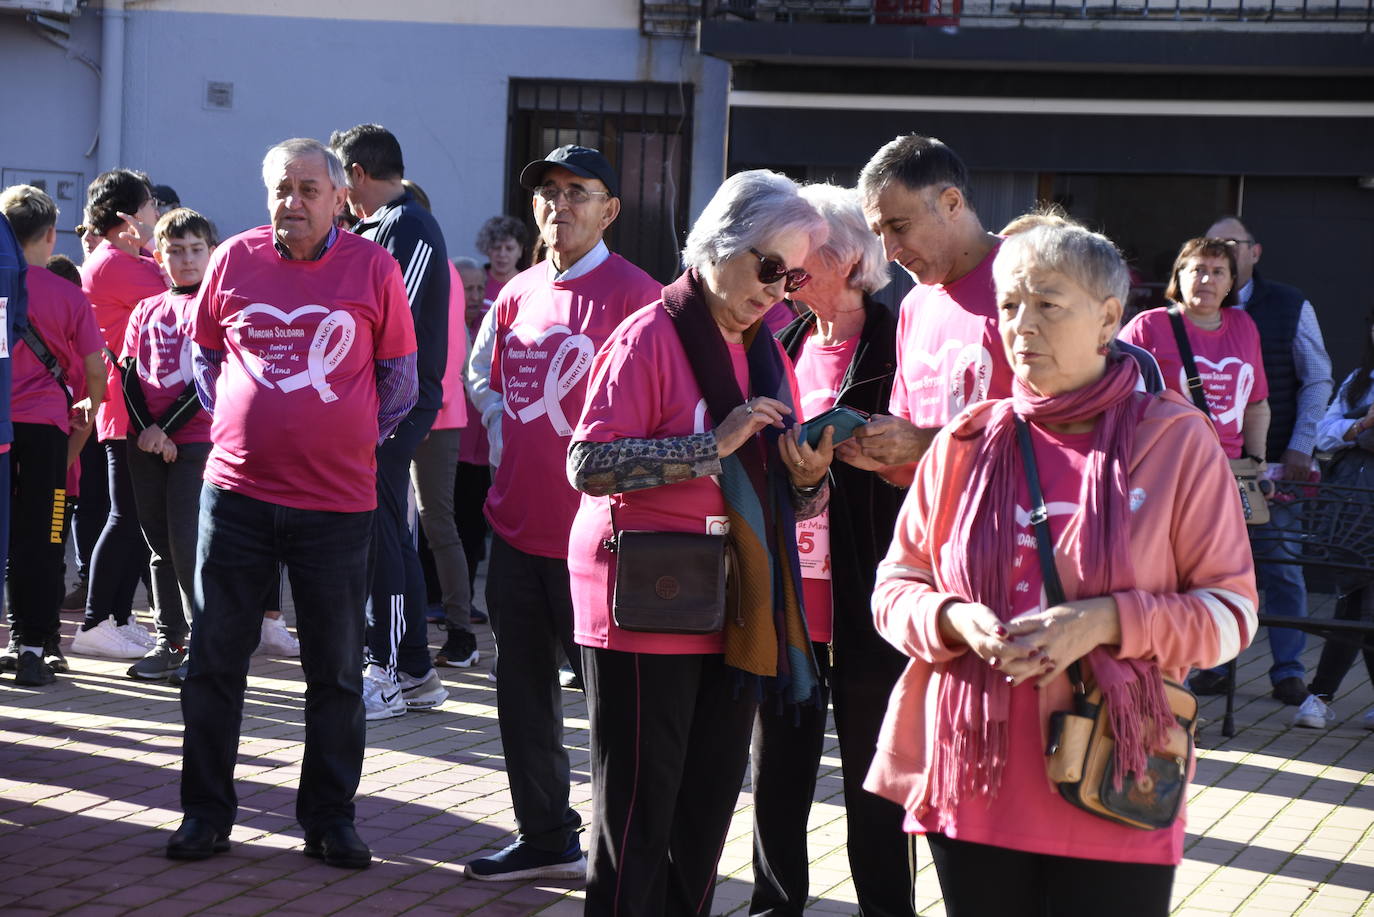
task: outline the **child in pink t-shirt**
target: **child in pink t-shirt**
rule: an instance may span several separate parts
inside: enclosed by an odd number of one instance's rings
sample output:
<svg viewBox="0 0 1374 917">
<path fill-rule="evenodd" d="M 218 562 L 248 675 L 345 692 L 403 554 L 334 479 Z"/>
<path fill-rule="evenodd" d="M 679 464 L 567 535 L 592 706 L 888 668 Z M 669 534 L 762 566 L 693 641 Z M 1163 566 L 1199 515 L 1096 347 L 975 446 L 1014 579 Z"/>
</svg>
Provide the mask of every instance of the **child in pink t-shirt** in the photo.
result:
<svg viewBox="0 0 1374 917">
<path fill-rule="evenodd" d="M 11 416 L 13 427 L 9 551 L 10 644 L 0 668 L 16 672 L 16 683 L 33 688 L 51 683 L 67 666 L 59 645 L 59 606 L 63 591 L 64 540 L 67 517 L 66 469 L 69 463 L 68 439 L 73 417 L 88 418 L 105 390 L 100 338 L 88 302 L 79 289 L 44 268 L 55 244 L 57 207 L 46 193 L 33 186 L 17 185 L 0 194 L 0 210 L 8 221 L 29 265 L 25 281 L 28 303 L 27 324 L 17 324 L 9 355 L 12 361 Z"/>
<path fill-rule="evenodd" d="M 155 226 L 156 256 L 174 282 L 170 290 L 139 302 L 128 319 L 118 366 L 129 420 L 128 463 L 140 525 L 151 550 L 152 587 L 157 614 L 158 643 L 127 671 L 131 678 L 149 680 L 165 680 L 185 662 L 195 558 L 201 480 L 210 448 L 210 417 L 199 401 L 193 382 L 190 329 L 195 297 L 217 241 L 213 227 L 205 217 L 189 209 L 179 208 L 163 216 Z"/>
</svg>

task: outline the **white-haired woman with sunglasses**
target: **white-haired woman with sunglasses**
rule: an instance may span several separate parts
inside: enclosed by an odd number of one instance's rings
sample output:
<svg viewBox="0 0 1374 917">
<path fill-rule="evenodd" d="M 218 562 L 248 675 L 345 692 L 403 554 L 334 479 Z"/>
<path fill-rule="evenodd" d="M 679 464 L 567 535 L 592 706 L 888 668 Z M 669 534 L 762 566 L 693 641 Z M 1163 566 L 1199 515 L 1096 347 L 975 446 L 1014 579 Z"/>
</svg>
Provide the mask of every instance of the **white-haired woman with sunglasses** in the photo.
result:
<svg viewBox="0 0 1374 917">
<path fill-rule="evenodd" d="M 722 185 L 689 234 L 683 257 L 688 269 L 654 302 L 624 321 L 597 355 L 587 401 L 568 456 L 569 479 L 585 494 L 568 544 L 576 641 L 581 645 L 590 724 L 594 815 L 585 913 L 652 916 L 709 912 L 719 858 L 744 772 L 757 703 L 815 703 L 819 684 L 802 605 L 795 523 L 824 509 L 832 444 L 828 435 L 813 448 L 797 438 L 798 400 L 792 367 L 761 321 L 771 307 L 810 279 L 801 265 L 826 236 L 826 224 L 789 178 L 762 170 L 733 175 Z M 723 630 L 686 634 L 627 630 L 617 626 L 613 610 L 617 555 L 608 547 L 618 531 L 726 533 L 733 557 Z"/>
</svg>

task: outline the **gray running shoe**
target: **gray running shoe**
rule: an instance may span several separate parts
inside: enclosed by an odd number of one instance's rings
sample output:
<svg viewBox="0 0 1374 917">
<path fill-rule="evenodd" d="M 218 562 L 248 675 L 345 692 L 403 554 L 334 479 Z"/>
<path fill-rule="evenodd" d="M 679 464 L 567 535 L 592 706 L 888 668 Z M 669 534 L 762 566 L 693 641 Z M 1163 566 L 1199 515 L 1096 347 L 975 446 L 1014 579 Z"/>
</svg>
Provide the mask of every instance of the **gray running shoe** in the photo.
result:
<svg viewBox="0 0 1374 917">
<path fill-rule="evenodd" d="M 127 673 L 129 677 L 139 680 L 159 681 L 168 679 L 180 666 L 186 658 L 186 648 L 172 645 L 163 638 L 159 638 L 156 646 L 130 668 Z"/>
</svg>

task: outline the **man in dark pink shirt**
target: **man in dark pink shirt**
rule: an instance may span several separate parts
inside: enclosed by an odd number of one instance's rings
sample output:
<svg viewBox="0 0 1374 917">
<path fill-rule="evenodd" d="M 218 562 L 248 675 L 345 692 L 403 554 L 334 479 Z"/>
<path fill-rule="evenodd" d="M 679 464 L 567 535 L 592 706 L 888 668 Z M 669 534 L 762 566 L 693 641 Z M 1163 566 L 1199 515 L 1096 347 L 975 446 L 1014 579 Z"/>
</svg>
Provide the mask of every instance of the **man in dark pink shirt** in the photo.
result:
<svg viewBox="0 0 1374 917">
<path fill-rule="evenodd" d="M 262 164 L 271 224 L 233 236 L 215 251 L 193 309 L 194 370 L 200 398 L 213 417 L 201 504 L 189 670 L 181 695 L 185 726 L 181 796 L 185 818 L 165 851 L 172 859 L 202 859 L 226 850 L 237 806 L 233 777 L 246 676 L 279 561 L 287 567 L 294 599 L 306 685 L 305 742 L 295 816 L 305 832 L 305 853 L 336 867 L 361 868 L 372 856 L 354 828 L 354 797 L 360 778 L 365 739 L 361 668 L 367 587 L 367 555 L 376 500 L 375 449 L 417 401 L 414 331 L 400 268 L 383 247 L 335 228 L 347 189 L 342 164 L 316 140 L 294 139 L 270 148 Z"/>
<path fill-rule="evenodd" d="M 498 716 L 519 837 L 499 853 L 468 862 L 464 874 L 483 881 L 583 877 L 586 866 L 578 838 L 579 816 L 569 807 L 569 762 L 564 743 L 557 660 L 560 646 L 576 670 L 581 656 L 572 638 L 572 608 L 567 560 L 569 535 L 581 496 L 566 482 L 565 459 L 572 432 L 583 409 L 594 354 L 624 318 L 661 297 L 661 285 L 623 258 L 609 251 L 602 237 L 620 211 L 617 174 L 599 151 L 570 144 L 525 167 L 519 181 L 531 193 L 535 218 L 550 256 L 506 283 L 482 326 L 470 365 L 469 386 L 490 436 L 495 476 L 484 509 L 494 532 L 485 596 L 500 654 L 496 669 Z M 489 360 L 489 376 L 474 380 L 470 369 Z"/>
</svg>

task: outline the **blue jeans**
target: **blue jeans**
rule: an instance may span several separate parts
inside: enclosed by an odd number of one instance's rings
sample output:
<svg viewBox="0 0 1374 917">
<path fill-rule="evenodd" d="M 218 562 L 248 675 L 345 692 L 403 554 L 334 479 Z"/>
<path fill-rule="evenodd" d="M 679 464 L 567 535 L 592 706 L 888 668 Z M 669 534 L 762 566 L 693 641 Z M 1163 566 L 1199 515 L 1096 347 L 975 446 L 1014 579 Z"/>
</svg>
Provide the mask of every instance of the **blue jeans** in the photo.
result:
<svg viewBox="0 0 1374 917">
<path fill-rule="evenodd" d="M 366 564 L 373 512 L 345 513 L 303 510 L 263 502 L 206 484 L 201 493 L 189 673 L 180 696 L 185 726 L 181 799 L 184 814 L 204 818 L 219 831 L 229 831 L 238 807 L 233 781 L 249 662 L 259 639 L 263 612 L 276 581 L 279 561 L 286 565 L 294 600 L 305 680 L 305 745 L 296 809 L 297 819 L 309 837 L 333 824 L 352 823 L 365 743 L 361 666 L 367 585 Z"/>
<path fill-rule="evenodd" d="M 1302 566 L 1289 563 L 1267 562 L 1270 557 L 1283 558 L 1301 556 L 1302 544 L 1289 540 L 1283 540 L 1256 551 L 1254 555 L 1257 585 L 1263 599 L 1262 611 L 1267 614 L 1299 618 L 1307 618 L 1307 592 Z M 1273 662 L 1269 670 L 1271 685 L 1290 677 L 1304 678 L 1306 672 L 1300 657 L 1306 646 L 1306 632 L 1289 628 L 1268 627 L 1267 632 Z M 1275 528 L 1291 531 L 1293 523 L 1288 509 L 1281 504 L 1270 503 L 1271 521 L 1257 528 L 1257 534 Z M 1225 672 L 1225 665 L 1212 670 L 1219 673 Z"/>
</svg>

